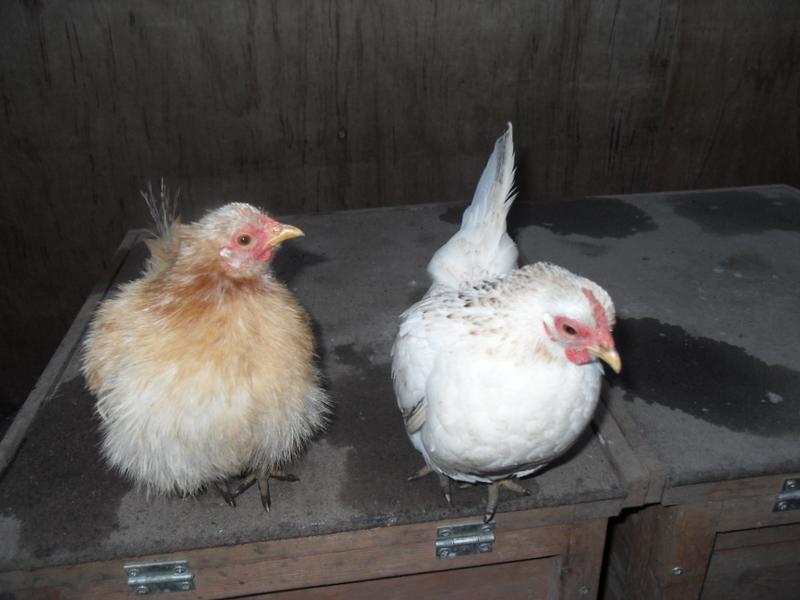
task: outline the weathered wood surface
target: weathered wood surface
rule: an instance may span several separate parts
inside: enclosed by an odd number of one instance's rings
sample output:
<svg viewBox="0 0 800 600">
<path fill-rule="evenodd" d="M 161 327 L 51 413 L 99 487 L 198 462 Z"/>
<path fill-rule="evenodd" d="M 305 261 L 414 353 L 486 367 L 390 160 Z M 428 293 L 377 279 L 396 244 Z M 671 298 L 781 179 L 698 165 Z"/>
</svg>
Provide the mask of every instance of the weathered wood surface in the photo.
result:
<svg viewBox="0 0 800 600">
<path fill-rule="evenodd" d="M 800 251 L 800 192 L 781 185 L 754 188 L 623 197 L 650 217 L 633 224 L 629 240 L 615 243 L 613 256 L 596 247 L 585 250 L 600 254 L 587 263 L 615 300 L 619 317 L 614 334 L 625 367 L 609 388 L 606 404 L 628 441 L 647 465 L 653 458 L 661 468 L 650 472 L 664 490 L 665 502 L 674 488 L 798 472 L 800 463 L 796 442 L 800 433 L 800 362 L 788 340 L 800 335 L 796 289 L 785 283 L 800 278 L 796 257 Z M 606 200 L 593 202 L 598 213 Z M 566 262 L 554 255 L 554 262 Z"/>
<path fill-rule="evenodd" d="M 327 429 L 290 468 L 300 482 L 272 485 L 273 511 L 265 515 L 254 489 L 242 495 L 233 510 L 213 490 L 194 498 L 148 498 L 104 464 L 99 454 L 100 436 L 92 397 L 85 388 L 76 350 L 57 357 L 63 364 L 51 399 L 44 405 L 10 467 L 0 479 L 0 571 L 15 571 L 279 539 L 300 538 L 332 533 L 482 515 L 487 493 L 483 487 L 454 491 L 454 507 L 445 505 L 434 476 L 410 483 L 405 478 L 419 468 L 421 459 L 407 439 L 391 388 L 390 351 L 399 314 L 427 290 L 424 267 L 431 253 L 455 231 L 459 206 L 429 205 L 299 216 L 290 221 L 305 230 L 307 237 L 286 244 L 275 257 L 276 276 L 288 284 L 312 317 L 326 386 L 335 402 L 335 415 Z M 567 454 L 535 477 L 540 489 L 531 496 L 501 495 L 500 511 L 564 507 L 560 515 L 570 523 L 618 514 L 625 494 L 609 455 L 589 429 Z M 143 242 L 134 246 L 116 274 L 115 286 L 135 277 L 147 255 Z"/>
<path fill-rule="evenodd" d="M 661 500 L 664 505 L 673 505 L 704 501 L 728 501 L 732 499 L 746 499 L 768 495 L 773 501 L 782 490 L 785 479 L 800 479 L 800 473 L 788 471 L 777 475 L 768 475 L 743 479 L 719 480 L 691 485 L 674 487 L 665 491 Z"/>
<path fill-rule="evenodd" d="M 2 405 L 16 404 L 35 380 L 125 231 L 146 224 L 145 210 L 136 193 L 146 180 L 164 177 L 181 189 L 185 217 L 194 218 L 207 207 L 234 199 L 259 203 L 281 214 L 468 198 L 493 141 L 507 119 L 514 122 L 520 158 L 519 179 L 524 199 L 773 182 L 800 183 L 797 99 L 800 82 L 797 2 L 650 0 L 451 2 L 441 0 L 243 1 L 10 1 L 0 4 L 0 190 L 0 278 L 4 283 L 0 304 Z"/>
<path fill-rule="evenodd" d="M 666 467 L 660 463 L 641 435 L 635 435 L 636 429 L 630 427 L 631 419 L 627 418 L 621 423 L 628 426 L 625 431 L 606 407 L 604 402 L 600 402 L 594 416 L 593 425 L 599 440 L 609 454 L 627 493 L 624 505 L 628 507 L 639 507 L 649 503 L 657 502 L 662 499 Z M 607 387 L 602 396 L 607 396 L 608 392 Z M 625 413 L 617 417 L 626 418 Z"/>
<path fill-rule="evenodd" d="M 0 476 L 4 472 L 25 437 L 30 426 L 39 411 L 60 385 L 64 370 L 75 353 L 79 351 L 79 343 L 99 301 L 108 293 L 111 282 L 136 243 L 144 234 L 140 231 L 130 231 L 124 238 L 112 260 L 108 275 L 96 285 L 76 317 L 25 403 L 17 413 L 7 429 L 0 437 Z"/>
</svg>

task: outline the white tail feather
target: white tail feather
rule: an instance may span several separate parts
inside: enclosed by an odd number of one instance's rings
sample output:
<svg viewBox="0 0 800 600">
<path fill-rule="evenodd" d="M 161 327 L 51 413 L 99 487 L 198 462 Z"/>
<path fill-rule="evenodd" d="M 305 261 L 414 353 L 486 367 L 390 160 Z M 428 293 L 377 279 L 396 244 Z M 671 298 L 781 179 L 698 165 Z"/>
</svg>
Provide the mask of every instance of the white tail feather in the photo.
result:
<svg viewBox="0 0 800 600">
<path fill-rule="evenodd" d="M 140 190 L 140 194 L 147 204 L 152 219 L 156 229 L 154 235 L 158 238 L 164 238 L 168 236 L 171 227 L 177 218 L 177 206 L 180 195 L 180 189 L 172 196 L 163 178 L 160 180 L 160 197 L 156 198 L 152 188 L 152 184 L 148 181 L 147 186 L 147 190 Z"/>
<path fill-rule="evenodd" d="M 472 202 L 464 213 L 460 230 L 436 252 L 427 267 L 434 283 L 454 288 L 506 274 L 517 267 L 518 249 L 506 232 L 506 217 L 515 197 L 514 182 L 514 156 L 512 126 L 509 122 L 506 132 L 497 141 L 477 186 Z"/>
<path fill-rule="evenodd" d="M 155 276 L 162 272 L 172 264 L 177 254 L 179 246 L 179 241 L 173 230 L 180 223 L 177 214 L 177 206 L 180 194 L 180 189 L 172 196 L 163 178 L 160 182 L 160 193 L 158 199 L 154 193 L 151 182 L 148 181 L 146 190 L 141 190 L 140 194 L 148 206 L 155 229 L 152 233 L 153 239 L 144 240 L 150 251 L 150 256 L 145 267 L 145 276 Z"/>
</svg>

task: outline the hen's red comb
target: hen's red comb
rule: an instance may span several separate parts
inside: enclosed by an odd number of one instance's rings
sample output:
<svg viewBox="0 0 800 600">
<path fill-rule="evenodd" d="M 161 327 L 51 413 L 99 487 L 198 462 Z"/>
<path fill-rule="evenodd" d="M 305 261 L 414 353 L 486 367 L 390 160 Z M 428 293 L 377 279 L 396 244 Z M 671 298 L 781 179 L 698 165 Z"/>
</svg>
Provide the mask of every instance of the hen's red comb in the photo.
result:
<svg viewBox="0 0 800 600">
<path fill-rule="evenodd" d="M 609 332 L 609 324 L 605 310 L 591 291 L 587 288 L 582 288 L 583 292 L 589 301 L 591 305 L 596 324 L 599 328 Z"/>
</svg>

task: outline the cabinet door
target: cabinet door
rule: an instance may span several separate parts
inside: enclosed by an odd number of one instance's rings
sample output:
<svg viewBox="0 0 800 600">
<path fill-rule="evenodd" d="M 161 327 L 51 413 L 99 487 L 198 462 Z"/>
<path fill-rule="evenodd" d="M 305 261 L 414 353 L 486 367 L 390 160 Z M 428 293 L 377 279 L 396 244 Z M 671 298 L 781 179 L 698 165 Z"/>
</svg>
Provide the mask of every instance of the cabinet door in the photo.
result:
<svg viewBox="0 0 800 600">
<path fill-rule="evenodd" d="M 368 600 L 379 598 L 383 600 L 461 600 L 468 598 L 477 600 L 503 598 L 524 598 L 534 600 L 547 600 L 558 597 L 559 561 L 557 556 L 539 559 L 535 559 L 395 577 L 315 588 L 273 593 L 258 597 L 267 600 L 329 600 L 333 599 Z"/>
<path fill-rule="evenodd" d="M 794 524 L 718 534 L 703 589 L 702 600 L 728 600 L 732 598 L 743 600 L 794 600 L 800 597 L 800 525 Z"/>
</svg>

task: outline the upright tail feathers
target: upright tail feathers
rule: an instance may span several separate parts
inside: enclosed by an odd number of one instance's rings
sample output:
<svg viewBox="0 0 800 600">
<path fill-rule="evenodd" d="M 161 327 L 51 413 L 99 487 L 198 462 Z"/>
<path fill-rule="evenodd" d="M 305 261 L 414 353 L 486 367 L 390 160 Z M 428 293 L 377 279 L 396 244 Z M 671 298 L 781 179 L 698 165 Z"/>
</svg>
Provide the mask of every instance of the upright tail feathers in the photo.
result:
<svg viewBox="0 0 800 600">
<path fill-rule="evenodd" d="M 139 191 L 148 206 L 155 228 L 154 239 L 144 240 L 151 254 L 145 269 L 146 275 L 156 275 L 172 264 L 178 251 L 179 243 L 174 228 L 180 224 L 180 220 L 177 216 L 177 205 L 180 194 L 179 190 L 173 197 L 162 178 L 160 184 L 160 193 L 158 199 L 153 191 L 152 184 L 148 181 L 147 190 Z"/>
<path fill-rule="evenodd" d="M 506 217 L 516 194 L 514 188 L 514 156 L 512 126 L 509 122 L 506 132 L 497 141 L 477 186 L 472 202 L 463 215 L 460 230 L 435 253 L 428 265 L 428 270 L 435 284 L 456 288 L 506 274 L 517 267 L 518 249 L 506 232 Z"/>
</svg>

